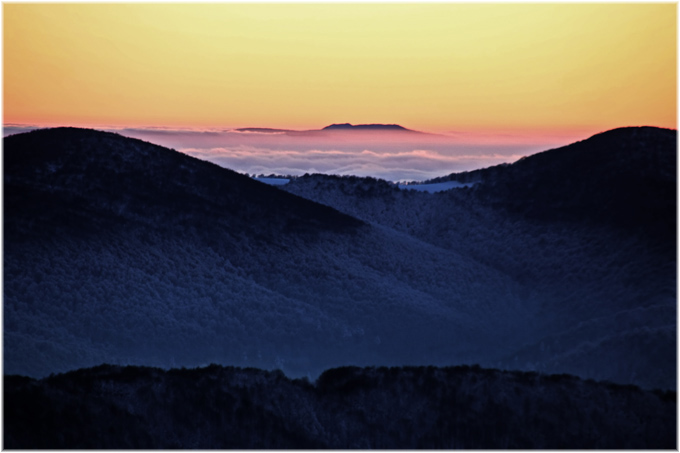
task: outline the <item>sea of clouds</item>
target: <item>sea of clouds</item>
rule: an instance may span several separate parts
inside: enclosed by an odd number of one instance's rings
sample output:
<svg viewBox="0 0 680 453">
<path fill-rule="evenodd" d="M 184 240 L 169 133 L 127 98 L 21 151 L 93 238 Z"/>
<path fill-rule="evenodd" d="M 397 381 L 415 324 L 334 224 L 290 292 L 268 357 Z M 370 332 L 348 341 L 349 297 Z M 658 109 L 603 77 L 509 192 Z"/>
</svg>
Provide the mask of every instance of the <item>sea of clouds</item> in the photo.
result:
<svg viewBox="0 0 680 453">
<path fill-rule="evenodd" d="M 116 128 L 106 127 L 101 129 L 164 146 L 242 173 L 261 175 L 298 175 L 317 173 L 343 175 L 370 176 L 391 181 L 420 181 L 456 172 L 467 171 L 515 161 L 524 156 L 573 142 L 565 137 L 532 140 L 526 137 L 507 135 L 494 136 L 468 133 L 432 134 L 401 132 L 331 131 L 290 131 L 274 130 L 247 131 L 229 129 Z M 22 125 L 4 125 L 3 136 L 29 131 L 39 127 Z"/>
</svg>

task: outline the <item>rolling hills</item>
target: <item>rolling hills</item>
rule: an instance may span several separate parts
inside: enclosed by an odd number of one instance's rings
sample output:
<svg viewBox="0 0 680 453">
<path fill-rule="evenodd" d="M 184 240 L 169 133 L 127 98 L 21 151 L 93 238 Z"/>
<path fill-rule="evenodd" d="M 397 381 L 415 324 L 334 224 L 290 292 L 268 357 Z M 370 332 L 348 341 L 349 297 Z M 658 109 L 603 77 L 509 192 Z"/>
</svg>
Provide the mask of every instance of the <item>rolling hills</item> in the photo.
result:
<svg viewBox="0 0 680 453">
<path fill-rule="evenodd" d="M 149 143 L 93 130 L 59 128 L 14 135 L 4 139 L 4 373 L 40 376 L 106 363 L 167 367 L 218 364 L 282 369 L 287 375 L 315 377 L 329 367 L 480 364 L 493 367 L 565 373 L 652 388 L 675 388 L 676 295 L 675 290 L 675 195 L 675 132 L 650 128 L 612 131 L 568 147 L 532 156 L 511 165 L 450 177 L 461 182 L 478 181 L 474 186 L 432 194 L 404 191 L 377 179 L 310 175 L 274 188 L 234 172 Z M 627 207 L 632 219 L 622 217 Z"/>
</svg>

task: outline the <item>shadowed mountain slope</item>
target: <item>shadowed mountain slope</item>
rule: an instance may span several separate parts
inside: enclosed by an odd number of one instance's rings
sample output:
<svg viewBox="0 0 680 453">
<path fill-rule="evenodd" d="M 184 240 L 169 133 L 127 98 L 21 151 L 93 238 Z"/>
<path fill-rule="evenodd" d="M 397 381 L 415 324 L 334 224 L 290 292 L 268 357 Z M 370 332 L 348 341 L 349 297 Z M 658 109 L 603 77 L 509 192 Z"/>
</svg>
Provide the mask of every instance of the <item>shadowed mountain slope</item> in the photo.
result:
<svg viewBox="0 0 680 453">
<path fill-rule="evenodd" d="M 52 129 L 5 138 L 4 337 L 4 363 L 6 372 L 38 376 L 104 362 L 161 366 L 194 366 L 211 362 L 282 369 L 297 375 L 315 374 L 331 366 L 465 363 L 509 352 L 524 343 L 515 330 L 531 321 L 517 294 L 517 285 L 493 269 L 393 230 L 369 226 L 360 220 L 205 162 L 150 144 L 92 130 Z M 517 319 L 516 325 L 507 325 L 508 316 Z M 498 294 L 514 294 L 499 301 Z M 499 349 L 499 338 L 507 339 Z"/>
<path fill-rule="evenodd" d="M 510 165 L 502 165 L 470 172 L 453 174 L 430 182 L 453 180 L 463 182 L 480 182 L 474 189 L 482 199 L 510 212 L 541 220 L 560 220 L 597 223 L 628 230 L 642 229 L 642 233 L 652 236 L 661 235 L 664 241 L 672 241 L 676 234 L 676 211 L 677 131 L 650 127 L 629 127 L 611 130 L 570 145 L 525 157 Z"/>
<path fill-rule="evenodd" d="M 384 181 L 368 178 L 311 175 L 297 178 L 280 188 L 356 216 L 371 224 L 399 231 L 435 246 L 461 254 L 495 270 L 516 282 L 539 323 L 530 327 L 536 338 L 492 365 L 497 366 L 569 373 L 648 385 L 673 386 L 675 381 L 676 291 L 676 131 L 654 128 L 625 128 L 607 132 L 563 148 L 543 152 L 511 164 L 446 177 L 429 182 L 449 181 L 474 182 L 475 186 L 431 194 L 399 189 Z M 603 368 L 611 368 L 607 374 L 599 374 Z"/>
</svg>

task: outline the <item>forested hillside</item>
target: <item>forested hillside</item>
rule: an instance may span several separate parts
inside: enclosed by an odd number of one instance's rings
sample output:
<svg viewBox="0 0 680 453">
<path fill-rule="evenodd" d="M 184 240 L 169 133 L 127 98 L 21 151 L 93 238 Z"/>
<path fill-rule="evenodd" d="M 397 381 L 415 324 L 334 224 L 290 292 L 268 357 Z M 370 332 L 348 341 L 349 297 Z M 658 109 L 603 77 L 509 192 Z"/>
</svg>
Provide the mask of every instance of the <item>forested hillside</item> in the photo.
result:
<svg viewBox="0 0 680 453">
<path fill-rule="evenodd" d="M 535 154 L 521 159 L 517 163 L 446 176 L 432 181 L 484 182 L 476 187 L 476 196 L 506 212 L 537 220 L 551 221 L 562 220 L 578 223 L 599 224 L 664 241 L 666 246 L 676 239 L 676 213 L 677 131 L 652 127 L 629 127 L 607 131 L 568 146 Z"/>
<path fill-rule="evenodd" d="M 619 131 L 609 145 L 612 155 L 622 154 L 618 170 L 592 162 L 587 174 L 626 174 L 629 164 L 645 169 L 645 181 L 660 181 L 642 194 L 655 194 L 650 209 L 659 215 L 648 222 L 623 224 L 609 214 L 576 216 L 578 203 L 587 203 L 588 196 L 556 191 L 552 199 L 526 199 L 528 212 L 499 202 L 512 178 L 487 179 L 471 187 L 433 194 L 402 190 L 382 180 L 312 175 L 276 188 L 162 147 L 108 133 L 78 129 L 50 129 L 7 137 L 4 143 L 4 372 L 36 377 L 106 363 L 167 367 L 219 364 L 284 370 L 288 375 L 315 377 L 325 369 L 342 365 L 377 366 L 480 364 L 489 367 L 562 373 L 668 390 L 676 386 L 676 274 L 675 239 L 663 233 L 674 220 L 675 193 L 669 191 L 676 147 L 665 130 L 645 129 L 642 141 Z M 527 184 L 540 184 L 540 165 L 534 170 L 521 170 Z M 616 189 L 607 191 L 611 206 L 625 206 Z M 559 151 L 548 167 L 565 168 Z M 539 206 L 554 203 L 555 214 Z M 560 215 L 559 206 L 568 206 L 569 215 Z M 630 206 L 644 206 L 644 195 Z"/>
<path fill-rule="evenodd" d="M 499 449 L 503 448 L 540 449 L 676 449 L 676 392 L 644 391 L 636 387 L 586 381 L 567 375 L 544 375 L 467 367 L 338 368 L 324 372 L 314 384 L 305 379 L 291 380 L 279 371 L 270 372 L 213 365 L 205 368 L 163 370 L 145 367 L 119 367 L 106 365 L 37 380 L 6 375 L 4 394 L 4 448 L 94 449 L 217 448 L 257 449 L 300 448 L 366 449 L 425 448 Z"/>
<path fill-rule="evenodd" d="M 521 345 L 532 315 L 523 308 L 518 285 L 487 266 L 393 230 L 374 226 L 216 166 L 148 143 L 99 132 L 73 129 L 53 129 L 8 137 L 5 142 L 4 366 L 7 373 L 40 376 L 106 362 L 170 367 L 217 363 L 282 369 L 290 374 L 315 376 L 328 367 L 351 364 L 360 365 L 446 364 L 488 361 Z"/>
</svg>

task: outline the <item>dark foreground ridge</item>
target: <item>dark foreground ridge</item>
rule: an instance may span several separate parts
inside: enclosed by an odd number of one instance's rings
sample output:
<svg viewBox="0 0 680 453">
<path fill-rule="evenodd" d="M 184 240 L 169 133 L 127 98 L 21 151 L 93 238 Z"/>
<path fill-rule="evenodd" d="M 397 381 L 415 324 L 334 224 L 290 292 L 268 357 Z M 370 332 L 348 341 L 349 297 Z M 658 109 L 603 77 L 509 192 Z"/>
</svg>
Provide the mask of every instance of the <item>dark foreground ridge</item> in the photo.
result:
<svg viewBox="0 0 680 453">
<path fill-rule="evenodd" d="M 566 375 L 542 375 L 530 372 L 511 372 L 465 366 L 442 368 L 431 367 L 371 368 L 346 367 L 327 370 L 312 384 L 306 379 L 288 379 L 283 373 L 212 365 L 205 368 L 162 370 L 157 368 L 103 365 L 37 380 L 18 376 L 4 377 L 4 447 L 37 449 L 82 448 L 146 449 L 157 448 L 336 448 L 457 448 L 588 449 L 603 448 L 676 449 L 676 392 L 644 391 L 636 387 L 580 379 Z"/>
</svg>

